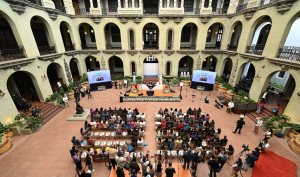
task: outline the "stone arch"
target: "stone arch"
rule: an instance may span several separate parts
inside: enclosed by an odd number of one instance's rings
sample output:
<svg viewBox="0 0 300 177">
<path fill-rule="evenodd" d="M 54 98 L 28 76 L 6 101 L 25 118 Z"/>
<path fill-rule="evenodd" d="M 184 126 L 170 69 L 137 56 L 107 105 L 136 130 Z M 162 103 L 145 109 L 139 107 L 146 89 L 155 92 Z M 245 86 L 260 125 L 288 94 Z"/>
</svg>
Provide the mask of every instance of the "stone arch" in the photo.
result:
<svg viewBox="0 0 300 177">
<path fill-rule="evenodd" d="M 90 26 L 94 29 L 96 28 L 92 27 L 94 26 L 87 22 L 84 22 L 80 23 L 77 27 L 78 32 L 80 27 L 80 26 L 84 24 L 88 24 Z"/>
<path fill-rule="evenodd" d="M 236 77 L 238 80 L 236 82 L 240 87 L 241 89 L 242 85 L 246 85 L 241 83 L 245 82 L 241 79 L 244 77 L 250 79 L 250 81 L 246 83 L 250 86 L 249 87 L 248 93 L 251 89 L 251 87 L 254 80 L 254 78 L 257 72 L 257 69 L 253 63 L 250 62 L 252 61 L 245 61 L 238 67 Z M 251 80 L 252 78 L 252 82 Z"/>
<path fill-rule="evenodd" d="M 170 63 L 169 75 L 171 75 L 172 75 L 172 61 L 171 60 L 167 60 L 165 66 L 165 75 L 168 75 L 167 73 L 168 67 L 168 63 Z"/>
<path fill-rule="evenodd" d="M 109 57 L 108 61 L 109 67 L 109 69 L 111 73 L 111 75 L 115 73 L 118 73 L 118 75 L 123 75 L 124 77 L 124 62 L 122 58 L 118 56 L 112 55 L 114 56 Z M 122 63 L 118 63 L 117 66 L 115 62 L 117 60 L 121 60 Z"/>
<path fill-rule="evenodd" d="M 60 82 L 62 86 L 63 85 L 65 84 L 68 85 L 68 81 L 65 74 L 64 70 L 64 66 L 57 62 L 51 62 L 47 67 L 46 72 L 48 79 L 49 82 L 51 86 L 53 91 L 59 86 L 57 86 L 57 82 Z M 57 78 L 56 78 L 52 75 L 54 75 L 55 72 Z M 52 77 L 49 77 L 50 76 Z"/>
<path fill-rule="evenodd" d="M 82 76 L 82 72 L 80 68 L 80 61 L 76 58 L 71 58 L 69 62 L 69 66 L 71 75 L 72 75 L 74 81 L 74 77 L 77 77 L 77 73 L 79 77 Z"/>
<path fill-rule="evenodd" d="M 135 67 L 135 74 L 137 77 L 137 62 L 133 60 L 131 60 L 130 63 L 130 74 L 134 73 L 133 72 L 132 63 L 134 63 Z"/>
<path fill-rule="evenodd" d="M 237 50 L 238 44 L 238 42 L 231 41 L 234 40 L 231 38 L 237 37 L 234 35 L 242 36 L 241 35 L 243 28 L 243 24 L 240 20 L 236 20 L 238 21 L 233 22 L 231 26 L 228 34 L 228 39 L 230 39 L 226 42 L 229 42 L 226 44 L 231 45 L 236 45 L 236 49 L 235 46 L 232 46 L 232 48 L 234 48 L 233 51 L 234 49 Z M 241 30 L 240 32 L 236 30 L 240 30 L 235 28 L 240 24 L 241 24 Z M 232 49 L 228 49 L 231 50 L 232 50 Z M 233 31 L 234 29 L 235 31 Z M 235 34 L 233 33 L 235 32 Z M 238 33 L 240 34 L 237 34 Z"/>
<path fill-rule="evenodd" d="M 63 22 L 67 27 L 69 31 L 68 32 L 70 35 L 72 45 L 73 44 L 75 44 L 75 40 L 74 31 L 71 26 L 70 26 L 68 22 L 64 21 L 61 21 L 60 23 L 60 27 Z"/>
<path fill-rule="evenodd" d="M 225 28 L 224 24 L 220 22 L 216 22 L 212 24 L 207 28 L 207 31 L 205 47 L 207 49 L 220 49 L 222 41 Z"/>
<path fill-rule="evenodd" d="M 189 72 L 189 75 L 192 75 L 194 68 L 194 61 L 193 57 L 186 55 L 188 56 L 184 56 L 179 60 L 178 67 L 178 74 L 180 77 L 181 73 L 182 72 Z"/>
<path fill-rule="evenodd" d="M 172 50 L 174 46 L 174 29 L 172 28 L 168 28 L 166 34 L 166 45 L 168 50 Z M 172 33 L 170 45 L 170 49 L 169 46 L 169 39 L 170 35 L 169 37 L 169 31 L 173 32 Z"/>
<path fill-rule="evenodd" d="M 130 36 L 130 31 L 134 32 L 133 33 L 133 45 L 134 49 L 133 50 L 136 50 L 136 38 L 135 29 L 133 28 L 129 28 L 127 32 L 128 36 L 128 44 L 129 50 L 132 50 L 131 46 L 131 40 L 132 40 Z"/>
<path fill-rule="evenodd" d="M 215 72 L 216 70 L 217 65 L 218 61 L 218 59 L 214 56 L 207 56 L 209 57 L 205 57 L 203 60 L 201 69 L 204 70 Z"/>
</svg>

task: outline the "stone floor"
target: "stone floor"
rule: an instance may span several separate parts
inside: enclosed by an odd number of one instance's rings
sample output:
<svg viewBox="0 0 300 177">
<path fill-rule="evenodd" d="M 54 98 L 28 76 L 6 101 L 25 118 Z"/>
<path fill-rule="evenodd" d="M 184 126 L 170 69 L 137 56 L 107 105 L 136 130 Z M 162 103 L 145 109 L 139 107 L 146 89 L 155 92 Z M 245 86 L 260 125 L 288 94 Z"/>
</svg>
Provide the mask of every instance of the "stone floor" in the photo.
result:
<svg viewBox="0 0 300 177">
<path fill-rule="evenodd" d="M 31 135 L 24 135 L 13 137 L 13 148 L 7 153 L 0 157 L 0 176 L 7 177 L 17 176 L 18 177 L 74 177 L 75 175 L 75 166 L 70 156 L 69 150 L 72 146 L 70 141 L 73 135 L 80 137 L 80 128 L 83 127 L 84 122 L 66 122 L 67 117 L 75 111 L 75 104 L 73 99 L 69 108 L 62 111 L 45 125 Z M 234 114 L 230 115 L 225 112 L 225 108 L 217 110 L 214 106 L 214 100 L 219 93 L 214 91 L 210 92 L 203 92 L 201 101 L 201 92 L 189 89 L 184 88 L 182 93 L 183 97 L 182 102 L 155 102 L 151 103 L 143 102 L 119 103 L 119 89 L 110 89 L 100 92 L 91 92 L 95 99 L 89 101 L 86 97 L 81 100 L 81 104 L 85 109 L 105 107 L 105 108 L 112 107 L 124 107 L 132 109 L 136 107 L 142 112 L 145 112 L 147 116 L 146 121 L 147 125 L 144 140 L 149 145 L 143 148 L 144 153 L 149 149 L 151 156 L 155 153 L 157 148 L 154 140 L 156 136 L 154 132 L 154 114 L 160 107 L 175 108 L 186 110 L 190 107 L 201 107 L 204 112 L 209 113 L 216 123 L 216 128 L 220 127 L 222 130 L 221 136 L 227 135 L 229 140 L 228 144 L 232 144 L 235 149 L 235 154 L 227 161 L 231 164 L 237 159 L 236 156 L 242 149 L 243 144 L 249 145 L 250 149 L 253 150 L 263 138 L 263 131 L 262 127 L 257 135 L 252 132 L 254 128 L 254 122 L 247 118 L 245 120 L 246 124 L 242 130 L 241 134 L 234 134 L 230 133 L 235 129 L 235 123 L 239 116 Z M 287 144 L 287 137 L 280 139 L 273 137 L 270 140 L 270 150 L 300 165 L 300 158 L 290 150 Z M 94 162 L 94 168 L 96 170 L 93 176 L 99 176 L 108 177 L 110 172 L 103 163 Z M 209 171 L 206 163 L 200 163 L 197 172 L 198 176 L 207 176 Z M 225 164 L 218 176 L 226 177 L 230 176 L 231 169 L 229 165 Z M 244 177 L 250 177 L 252 172 L 251 168 L 246 172 L 242 172 Z M 204 104 L 203 100 L 206 95 L 209 97 L 211 104 Z M 179 96 L 179 90 L 177 87 L 174 96 Z M 196 94 L 195 102 L 192 102 L 192 94 Z M 298 175 L 300 173 L 299 167 L 297 168 Z"/>
</svg>

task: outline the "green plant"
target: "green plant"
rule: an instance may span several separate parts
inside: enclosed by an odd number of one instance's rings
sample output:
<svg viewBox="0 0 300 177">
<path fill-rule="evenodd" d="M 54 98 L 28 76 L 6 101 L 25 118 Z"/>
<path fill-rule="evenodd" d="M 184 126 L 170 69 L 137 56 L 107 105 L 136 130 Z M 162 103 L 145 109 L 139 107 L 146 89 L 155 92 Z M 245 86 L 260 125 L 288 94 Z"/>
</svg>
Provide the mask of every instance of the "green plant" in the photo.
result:
<svg viewBox="0 0 300 177">
<path fill-rule="evenodd" d="M 88 77 L 86 73 L 83 73 L 83 75 L 80 80 L 81 83 L 86 82 L 88 82 Z"/>
<path fill-rule="evenodd" d="M 283 129 L 283 127 L 288 127 L 288 124 L 286 123 L 279 123 L 278 126 L 280 129 Z"/>
<path fill-rule="evenodd" d="M 271 82 L 272 85 L 282 88 L 286 87 L 273 82 Z"/>
<path fill-rule="evenodd" d="M 15 126 L 19 126 L 22 127 L 23 125 L 23 123 L 19 121 L 15 121 L 15 122 L 8 124 L 9 129 L 10 128 Z"/>
<path fill-rule="evenodd" d="M 178 85 L 179 81 L 178 79 L 172 79 L 171 81 L 174 85 Z"/>
<path fill-rule="evenodd" d="M 0 133 L 0 143 L 2 143 L 3 139 L 2 140 L 3 135 L 4 134 Z"/>
<path fill-rule="evenodd" d="M 234 97 L 234 100 L 236 103 L 243 104 L 255 103 L 255 101 L 251 99 L 246 99 L 242 96 L 240 97 Z"/>
<path fill-rule="evenodd" d="M 300 124 L 289 123 L 288 126 L 290 127 L 295 131 L 299 133 L 300 133 Z"/>
<path fill-rule="evenodd" d="M 47 97 L 46 100 L 46 102 L 51 102 L 51 98 L 49 97 Z"/>
<path fill-rule="evenodd" d="M 239 89 L 239 91 L 235 94 L 242 96 L 243 97 L 248 96 L 248 93 L 243 90 Z"/>
<path fill-rule="evenodd" d="M 277 128 L 275 124 L 275 120 L 274 122 L 272 119 L 268 119 L 270 120 L 263 121 L 263 127 L 267 129 L 276 129 Z"/>
<path fill-rule="evenodd" d="M 55 93 L 53 93 L 50 97 L 51 100 L 56 100 L 57 99 L 59 94 Z"/>
<path fill-rule="evenodd" d="M 277 121 L 282 120 L 287 121 L 291 121 L 291 117 L 287 116 L 289 115 L 282 114 L 278 114 L 277 116 L 272 117 L 272 120 Z"/>
<path fill-rule="evenodd" d="M 270 119 L 272 118 L 269 116 L 262 116 L 262 121 L 266 121 Z"/>
<path fill-rule="evenodd" d="M 218 76 L 216 76 L 215 82 L 223 84 L 224 82 L 223 78 Z"/>
<path fill-rule="evenodd" d="M 27 116 L 18 114 L 15 118 L 16 121 L 19 121 L 21 119 L 26 117 Z"/>
<path fill-rule="evenodd" d="M 42 119 L 37 117 L 31 116 L 33 117 L 28 117 L 26 120 L 26 126 L 31 129 L 34 130 L 38 129 L 42 123 Z"/>
<path fill-rule="evenodd" d="M 233 87 L 230 83 L 226 82 L 228 83 L 224 83 L 221 85 L 227 89 L 233 90 Z"/>
<path fill-rule="evenodd" d="M 4 133 L 8 131 L 9 131 L 9 129 L 7 125 L 0 124 L 0 133 Z"/>
<path fill-rule="evenodd" d="M 59 94 L 63 95 L 64 93 L 64 89 L 61 87 L 60 87 L 57 92 Z"/>
</svg>

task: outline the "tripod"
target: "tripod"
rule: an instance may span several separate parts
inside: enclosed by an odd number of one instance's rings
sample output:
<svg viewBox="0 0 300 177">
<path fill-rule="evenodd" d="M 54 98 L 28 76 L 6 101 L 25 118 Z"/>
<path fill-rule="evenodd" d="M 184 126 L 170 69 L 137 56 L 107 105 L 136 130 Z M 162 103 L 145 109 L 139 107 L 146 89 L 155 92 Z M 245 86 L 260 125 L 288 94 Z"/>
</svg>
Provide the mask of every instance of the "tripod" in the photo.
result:
<svg viewBox="0 0 300 177">
<path fill-rule="evenodd" d="M 91 98 L 95 99 L 94 98 L 91 94 L 90 94 L 88 94 L 88 99 Z"/>
<path fill-rule="evenodd" d="M 186 98 L 187 96 L 187 87 L 189 86 L 186 86 Z"/>
<path fill-rule="evenodd" d="M 201 99 L 202 101 L 203 91 L 202 89 L 200 101 Z"/>
<path fill-rule="evenodd" d="M 245 152 L 247 151 L 243 150 L 236 156 L 236 157 L 240 158 L 244 153 Z"/>
</svg>

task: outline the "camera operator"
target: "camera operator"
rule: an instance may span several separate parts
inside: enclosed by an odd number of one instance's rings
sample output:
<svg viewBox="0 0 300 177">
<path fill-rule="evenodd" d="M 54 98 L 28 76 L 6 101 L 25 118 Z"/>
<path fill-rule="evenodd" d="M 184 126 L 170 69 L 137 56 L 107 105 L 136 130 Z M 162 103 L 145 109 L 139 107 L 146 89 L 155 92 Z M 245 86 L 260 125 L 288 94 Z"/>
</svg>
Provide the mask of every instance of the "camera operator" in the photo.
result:
<svg viewBox="0 0 300 177">
<path fill-rule="evenodd" d="M 182 157 L 184 160 L 183 168 L 185 171 L 186 166 L 188 170 L 189 168 L 190 162 L 191 160 L 194 156 L 194 154 L 192 153 L 190 148 L 188 148 L 187 153 L 186 151 Z"/>
<path fill-rule="evenodd" d="M 253 161 L 249 167 L 253 168 L 255 164 L 255 162 L 259 159 L 260 153 L 258 146 L 257 148 L 256 146 L 255 151 L 252 151 L 253 155 L 255 155 L 257 158 L 257 160 Z"/>
<path fill-rule="evenodd" d="M 240 157 L 232 166 L 232 170 L 231 177 L 237 177 L 237 173 L 241 170 L 242 164 L 242 160 Z"/>
<path fill-rule="evenodd" d="M 210 168 L 210 177 L 212 177 L 213 176 L 212 173 L 214 173 L 214 176 L 215 177 L 216 177 L 216 171 L 219 167 L 219 161 L 218 163 L 215 159 L 215 157 L 216 156 L 212 155 L 210 161 L 209 160 L 208 164 Z"/>
<path fill-rule="evenodd" d="M 147 169 L 150 164 L 150 161 L 145 157 L 147 156 L 143 156 L 143 158 L 141 158 L 140 162 L 142 166 L 143 177 L 144 176 L 148 175 L 147 174 Z"/>
<path fill-rule="evenodd" d="M 111 148 L 109 148 L 109 159 L 113 168 L 114 169 L 115 169 L 116 161 L 115 159 L 118 153 L 119 147 L 115 148 L 116 146 L 113 144 Z"/>
<path fill-rule="evenodd" d="M 119 167 L 123 169 L 124 166 L 126 162 L 126 160 L 121 152 L 118 152 L 118 154 L 115 158 L 115 160 L 117 164 L 117 168 L 119 168 Z"/>
<path fill-rule="evenodd" d="M 250 164 L 257 160 L 257 158 L 253 153 L 249 153 L 245 155 L 246 157 L 246 158 L 243 162 L 242 168 L 244 171 L 248 171 L 247 170 Z"/>
<path fill-rule="evenodd" d="M 224 165 L 225 164 L 227 159 L 228 159 L 227 152 L 221 151 L 218 156 L 218 162 L 221 164 L 220 169 L 221 170 Z"/>
<path fill-rule="evenodd" d="M 267 140 L 263 140 L 265 141 L 261 141 L 259 145 L 258 144 L 258 148 L 262 151 L 260 152 L 264 152 L 267 148 L 269 148 L 270 145 L 269 144 Z"/>
<path fill-rule="evenodd" d="M 75 146 L 72 146 L 72 149 L 70 151 L 71 157 L 73 157 L 73 154 L 80 153 L 80 155 L 81 155 L 83 151 L 79 151 L 78 148 L 77 150 Z"/>
</svg>

